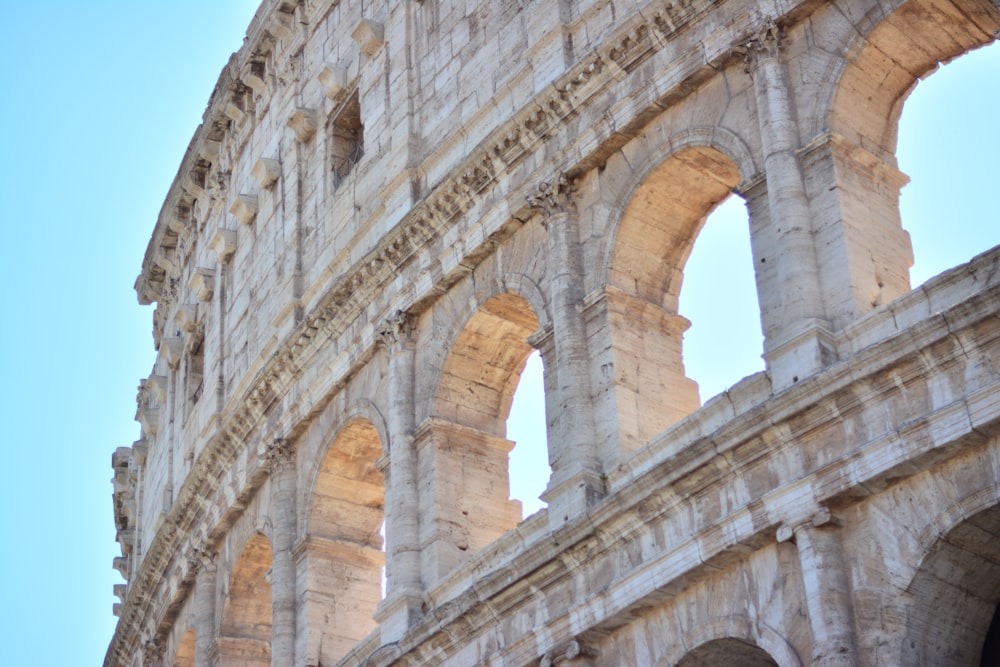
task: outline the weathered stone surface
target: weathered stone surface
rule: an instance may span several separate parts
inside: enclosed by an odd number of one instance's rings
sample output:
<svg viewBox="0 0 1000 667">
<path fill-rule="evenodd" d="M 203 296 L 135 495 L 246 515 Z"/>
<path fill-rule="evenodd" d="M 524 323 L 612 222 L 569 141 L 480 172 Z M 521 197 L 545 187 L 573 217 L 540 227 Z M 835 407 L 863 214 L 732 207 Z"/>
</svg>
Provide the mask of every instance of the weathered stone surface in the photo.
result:
<svg viewBox="0 0 1000 667">
<path fill-rule="evenodd" d="M 772 6 L 740 1 L 264 2 L 241 49 L 225 69 L 156 224 L 136 286 L 141 303 L 157 303 L 153 335 L 160 355 L 136 397 L 142 438 L 112 455 L 114 515 L 124 586 L 116 587 L 118 627 L 106 657 L 107 667 L 250 665 L 976 665 L 1000 595 L 1000 248 L 909 291 L 910 242 L 900 222 L 894 140 L 899 105 L 915 81 L 942 62 L 992 40 L 1000 25 L 1000 8 L 986 0 L 786 2 Z M 686 260 L 707 212 L 734 191 L 747 200 L 767 369 L 703 404 L 682 363 L 685 320 L 677 311 Z M 545 510 L 523 521 L 508 489 L 506 418 L 521 369 L 533 347 L 543 356 L 551 474 Z"/>
</svg>

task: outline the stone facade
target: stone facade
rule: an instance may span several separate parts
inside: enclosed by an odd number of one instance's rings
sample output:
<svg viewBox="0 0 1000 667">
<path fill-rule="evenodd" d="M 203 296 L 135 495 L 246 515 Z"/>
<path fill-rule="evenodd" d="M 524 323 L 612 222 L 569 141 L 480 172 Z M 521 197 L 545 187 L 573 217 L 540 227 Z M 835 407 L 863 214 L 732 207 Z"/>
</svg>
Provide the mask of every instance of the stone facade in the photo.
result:
<svg viewBox="0 0 1000 667">
<path fill-rule="evenodd" d="M 115 519 L 121 546 L 118 626 L 104 663 L 109 667 L 405 665 L 977 665 L 1000 592 L 1000 249 L 909 290 L 910 243 L 899 218 L 895 136 L 902 102 L 916 81 L 938 65 L 997 38 L 1000 12 L 996 0 L 621 0 L 396 0 L 266 0 L 223 72 L 159 216 L 136 286 L 141 303 L 156 303 L 153 334 L 158 360 L 138 391 L 141 440 L 113 455 Z M 767 369 L 703 404 L 682 363 L 684 320 L 677 311 L 685 261 L 708 211 L 734 191 L 747 201 Z M 508 492 L 506 417 L 521 368 L 533 348 L 544 358 L 550 470 L 546 509 L 524 520 Z"/>
</svg>

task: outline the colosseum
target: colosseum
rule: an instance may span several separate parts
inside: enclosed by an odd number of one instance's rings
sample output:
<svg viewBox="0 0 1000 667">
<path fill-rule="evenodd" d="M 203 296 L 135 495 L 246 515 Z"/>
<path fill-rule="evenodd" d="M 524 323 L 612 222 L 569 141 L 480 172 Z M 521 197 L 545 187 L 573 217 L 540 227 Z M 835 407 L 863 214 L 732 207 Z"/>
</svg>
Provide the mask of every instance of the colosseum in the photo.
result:
<svg viewBox="0 0 1000 667">
<path fill-rule="evenodd" d="M 141 439 L 113 454 L 120 604 L 105 667 L 557 666 L 971 666 L 997 663 L 1000 623 L 992 623 L 1000 597 L 1000 247 L 910 289 L 911 244 L 900 218 L 896 135 L 902 103 L 920 77 L 1000 36 L 999 0 L 265 0 L 221 75 L 160 212 L 135 286 L 141 303 L 152 304 L 156 362 L 137 395 Z M 708 398 L 685 372 L 682 340 L 689 323 L 677 310 L 687 258 L 708 214 L 733 192 L 746 203 L 765 369 Z M 544 508 L 525 518 L 510 492 L 506 420 L 525 361 L 535 350 L 542 356 L 549 467 Z"/>
</svg>

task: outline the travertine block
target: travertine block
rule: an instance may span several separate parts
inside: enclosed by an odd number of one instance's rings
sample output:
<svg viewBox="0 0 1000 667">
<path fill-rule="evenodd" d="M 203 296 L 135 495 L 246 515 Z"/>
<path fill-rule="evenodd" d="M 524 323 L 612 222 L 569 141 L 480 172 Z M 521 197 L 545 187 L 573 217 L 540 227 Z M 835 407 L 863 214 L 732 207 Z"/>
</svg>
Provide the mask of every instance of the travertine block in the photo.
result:
<svg viewBox="0 0 1000 667">
<path fill-rule="evenodd" d="M 262 188 L 269 188 L 281 175 L 281 165 L 278 159 L 267 158 L 260 158 L 254 165 L 250 173 Z"/>
<path fill-rule="evenodd" d="M 244 194 L 239 194 L 228 211 L 233 214 L 242 225 L 249 225 L 253 223 L 256 217 L 258 208 L 258 199 L 256 195 Z"/>
</svg>

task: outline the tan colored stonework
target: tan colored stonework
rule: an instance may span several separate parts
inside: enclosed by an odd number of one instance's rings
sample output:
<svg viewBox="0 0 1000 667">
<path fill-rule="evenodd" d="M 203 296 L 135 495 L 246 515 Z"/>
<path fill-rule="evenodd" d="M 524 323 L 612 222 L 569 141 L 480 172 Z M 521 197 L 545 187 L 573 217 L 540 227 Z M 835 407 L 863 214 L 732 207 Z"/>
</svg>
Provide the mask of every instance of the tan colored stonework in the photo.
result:
<svg viewBox="0 0 1000 667">
<path fill-rule="evenodd" d="M 153 303 L 157 363 L 138 389 L 139 441 L 113 455 L 115 520 L 121 545 L 118 626 L 105 660 L 107 667 L 389 665 L 975 665 L 1000 595 L 1000 251 L 996 248 L 910 292 L 911 248 L 899 218 L 895 131 L 902 99 L 936 65 L 993 40 L 1000 29 L 1000 7 L 991 0 L 838 0 L 830 2 L 511 0 L 500 2 L 267 0 L 219 81 L 157 221 L 136 286 L 141 303 Z M 682 363 L 685 320 L 677 311 L 685 261 L 707 213 L 733 191 L 747 200 L 767 368 L 703 404 Z M 551 474 L 544 510 L 523 521 L 508 489 L 506 420 L 517 379 L 532 348 L 543 355 Z"/>
</svg>

